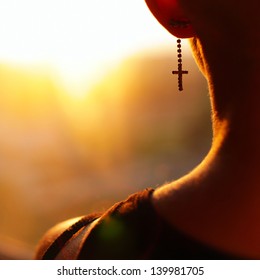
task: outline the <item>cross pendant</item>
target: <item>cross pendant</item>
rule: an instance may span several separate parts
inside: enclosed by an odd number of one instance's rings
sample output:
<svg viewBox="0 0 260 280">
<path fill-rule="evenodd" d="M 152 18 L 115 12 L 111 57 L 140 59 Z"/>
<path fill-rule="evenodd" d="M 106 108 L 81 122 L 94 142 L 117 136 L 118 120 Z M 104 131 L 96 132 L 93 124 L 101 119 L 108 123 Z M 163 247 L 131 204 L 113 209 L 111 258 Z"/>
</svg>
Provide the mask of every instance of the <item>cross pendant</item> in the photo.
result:
<svg viewBox="0 0 260 280">
<path fill-rule="evenodd" d="M 183 91 L 183 79 L 182 75 L 184 74 L 188 74 L 188 71 L 184 70 L 182 70 L 182 65 L 180 62 L 178 65 L 178 71 L 172 71 L 172 74 L 177 74 L 178 76 L 178 85 L 179 91 Z"/>
</svg>

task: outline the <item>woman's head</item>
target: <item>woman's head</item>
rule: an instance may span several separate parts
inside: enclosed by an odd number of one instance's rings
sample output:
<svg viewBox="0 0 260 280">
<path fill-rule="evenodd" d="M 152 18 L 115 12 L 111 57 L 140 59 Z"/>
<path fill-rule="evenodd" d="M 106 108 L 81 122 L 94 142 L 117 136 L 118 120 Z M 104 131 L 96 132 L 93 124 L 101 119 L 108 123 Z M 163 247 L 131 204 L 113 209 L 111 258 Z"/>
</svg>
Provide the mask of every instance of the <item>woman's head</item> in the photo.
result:
<svg viewBox="0 0 260 280">
<path fill-rule="evenodd" d="M 238 93 L 247 97 L 245 93 L 251 90 L 253 92 L 259 79 L 256 73 L 259 73 L 260 59 L 260 38 L 259 34 L 260 24 L 259 8 L 260 4 L 259 0 L 246 0 L 248 1 L 229 0 L 145 0 L 152 13 L 163 26 L 172 34 L 177 37 L 184 38 L 191 38 L 193 53 L 196 60 L 200 68 L 208 80 L 210 91 L 214 96 L 214 102 L 213 106 L 215 114 L 221 115 L 221 111 L 228 106 L 225 104 L 231 103 L 235 104 Z M 178 27 L 178 20 L 180 23 Z"/>
<path fill-rule="evenodd" d="M 218 60 L 223 54 L 230 57 L 241 57 L 246 56 L 250 52 L 255 55 L 260 44 L 259 31 L 260 25 L 259 8 L 260 4 L 259 0 L 246 0 L 248 1 L 227 0 L 145 0 L 152 13 L 163 26 L 173 35 L 180 38 L 192 38 L 194 53 L 204 73 L 206 61 L 209 62 L 215 56 L 214 60 Z"/>
</svg>

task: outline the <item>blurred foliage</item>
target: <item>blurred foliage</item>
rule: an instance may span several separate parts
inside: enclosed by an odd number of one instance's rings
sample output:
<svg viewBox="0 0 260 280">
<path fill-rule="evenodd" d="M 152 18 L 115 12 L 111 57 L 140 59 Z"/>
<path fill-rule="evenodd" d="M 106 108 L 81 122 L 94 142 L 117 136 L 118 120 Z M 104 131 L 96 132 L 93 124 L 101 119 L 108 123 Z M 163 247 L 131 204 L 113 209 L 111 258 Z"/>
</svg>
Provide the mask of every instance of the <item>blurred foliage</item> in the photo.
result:
<svg viewBox="0 0 260 280">
<path fill-rule="evenodd" d="M 200 162 L 209 149 L 211 140 L 210 111 L 206 82 L 195 65 L 191 57 L 185 59 L 190 74 L 184 76 L 184 91 L 180 94 L 177 89 L 177 77 L 170 74 L 175 63 L 172 53 L 155 54 L 147 52 L 138 54 L 125 60 L 118 65 L 83 97 L 75 97 L 58 87 L 49 73 L 2 65 L 0 69 L 0 194 L 0 234 L 23 241 L 33 246 L 44 232 L 56 222 L 75 216 L 104 209 L 119 199 L 123 199 L 131 193 L 147 187 L 155 187 L 177 178 L 188 172 Z"/>
</svg>

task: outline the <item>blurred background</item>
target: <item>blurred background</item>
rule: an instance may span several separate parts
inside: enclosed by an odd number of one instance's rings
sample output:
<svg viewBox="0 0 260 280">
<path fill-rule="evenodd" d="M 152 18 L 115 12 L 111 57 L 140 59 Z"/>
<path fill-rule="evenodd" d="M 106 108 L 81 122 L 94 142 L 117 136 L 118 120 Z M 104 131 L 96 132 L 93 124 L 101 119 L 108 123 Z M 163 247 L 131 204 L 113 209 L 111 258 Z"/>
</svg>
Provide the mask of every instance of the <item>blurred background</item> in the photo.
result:
<svg viewBox="0 0 260 280">
<path fill-rule="evenodd" d="M 176 40 L 156 22 L 143 1 L 101 0 L 51 0 L 40 1 L 24 0 L 0 1 L 0 210 L 0 258 L 32 258 L 36 244 L 47 229 L 62 220 L 96 211 L 101 211 L 134 192 L 149 187 L 156 187 L 178 178 L 193 169 L 208 152 L 211 142 L 210 109 L 206 82 L 194 62 L 187 43 L 183 41 L 183 65 L 190 73 L 184 76 L 184 92 L 178 93 L 177 78 L 170 73 L 177 69 Z"/>
</svg>

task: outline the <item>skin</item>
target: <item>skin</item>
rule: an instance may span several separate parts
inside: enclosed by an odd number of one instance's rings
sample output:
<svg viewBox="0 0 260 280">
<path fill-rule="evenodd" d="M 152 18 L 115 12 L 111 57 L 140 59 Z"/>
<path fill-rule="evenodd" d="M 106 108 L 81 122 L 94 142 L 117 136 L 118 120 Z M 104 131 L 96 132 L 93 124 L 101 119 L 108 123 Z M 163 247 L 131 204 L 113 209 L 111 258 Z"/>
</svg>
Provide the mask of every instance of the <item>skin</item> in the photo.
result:
<svg viewBox="0 0 260 280">
<path fill-rule="evenodd" d="M 208 81 L 212 112 L 212 119 L 213 135 L 212 146 L 209 153 L 199 166 L 182 178 L 156 190 L 153 196 L 153 204 L 157 211 L 171 224 L 195 238 L 211 246 L 235 255 L 248 258 L 260 258 L 260 123 L 260 81 L 259 77 L 260 55 L 260 38 L 259 34 L 260 22 L 258 13 L 260 3 L 256 0 L 250 0 L 246 3 L 241 1 L 229 0 L 217 0 L 213 1 L 203 0 L 179 0 L 179 4 L 185 17 L 191 20 L 194 31 L 194 37 L 190 40 L 193 53 L 198 65 Z"/>
</svg>

